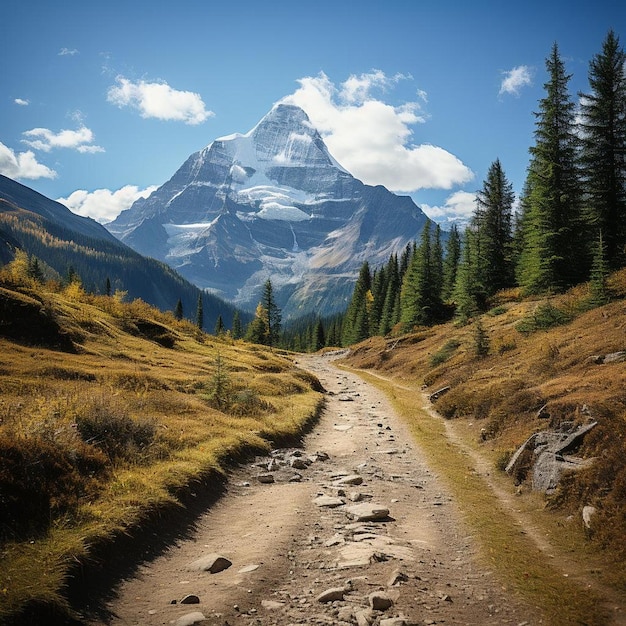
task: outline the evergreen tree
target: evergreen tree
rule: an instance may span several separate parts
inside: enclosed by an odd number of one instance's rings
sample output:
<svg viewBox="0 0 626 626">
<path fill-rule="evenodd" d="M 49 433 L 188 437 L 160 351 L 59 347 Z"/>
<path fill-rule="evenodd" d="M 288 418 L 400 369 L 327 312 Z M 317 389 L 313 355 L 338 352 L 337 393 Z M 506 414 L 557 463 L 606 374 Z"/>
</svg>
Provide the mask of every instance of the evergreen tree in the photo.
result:
<svg viewBox="0 0 626 626">
<path fill-rule="evenodd" d="M 587 218 L 595 231 L 602 230 L 609 266 L 616 269 L 626 264 L 626 54 L 620 45 L 618 36 L 611 30 L 603 43 L 602 52 L 594 57 L 590 63 L 589 74 L 590 93 L 581 94 L 582 164 Z"/>
<path fill-rule="evenodd" d="M 490 344 L 488 335 L 480 319 L 475 324 L 473 340 L 474 338 L 474 353 L 477 358 L 481 359 L 488 355 L 490 348 Z"/>
<path fill-rule="evenodd" d="M 37 257 L 33 255 L 28 255 L 28 269 L 27 271 L 28 277 L 37 282 L 41 283 L 44 279 L 44 275 Z"/>
<path fill-rule="evenodd" d="M 379 329 L 383 311 L 388 280 L 387 275 L 387 268 L 384 266 L 375 271 L 372 282 L 372 300 L 369 323 L 370 336 L 376 334 Z"/>
<path fill-rule="evenodd" d="M 605 304 L 609 301 L 607 284 L 607 279 L 609 275 L 609 267 L 607 261 L 606 246 L 603 239 L 602 231 L 600 230 L 595 248 L 591 270 L 590 283 L 590 296 L 589 301 L 594 306 L 601 306 Z"/>
<path fill-rule="evenodd" d="M 279 341 L 282 317 L 281 312 L 275 300 L 272 283 L 269 278 L 264 285 L 262 300 L 262 305 L 266 313 L 267 332 L 266 343 L 271 347 L 277 346 Z"/>
<path fill-rule="evenodd" d="M 371 275 L 368 262 L 364 262 L 360 269 L 359 276 L 356 282 L 351 300 L 346 311 L 343 325 L 342 340 L 342 345 L 352 345 L 369 337 L 369 315 L 368 306 L 371 296 Z"/>
<path fill-rule="evenodd" d="M 395 324 L 399 323 L 400 297 L 400 280 L 398 260 L 397 255 L 392 254 L 387 265 L 386 272 L 387 279 L 381 316 L 378 329 L 378 333 L 383 336 L 387 335 L 391 330 Z"/>
<path fill-rule="evenodd" d="M 325 345 L 325 336 L 322 321 L 318 318 L 315 324 L 314 328 L 313 339 L 311 347 L 313 351 L 317 351 L 322 349 Z"/>
<path fill-rule="evenodd" d="M 420 243 L 412 257 L 411 262 L 402 281 L 400 300 L 400 314 L 403 325 L 408 329 L 418 325 L 429 325 L 440 315 L 440 296 L 437 292 L 437 285 L 434 268 L 431 237 L 431 223 L 428 219 L 423 229 L 420 239 Z"/>
<path fill-rule="evenodd" d="M 268 332 L 267 313 L 261 302 L 259 302 L 256 309 L 255 316 L 248 326 L 246 333 L 246 340 L 258 344 L 266 344 Z"/>
<path fill-rule="evenodd" d="M 482 188 L 477 195 L 477 204 L 473 219 L 473 226 L 476 233 L 478 246 L 476 264 L 477 273 L 476 280 L 486 297 L 492 295 L 497 291 L 513 284 L 512 246 L 512 210 L 514 199 L 512 185 L 507 179 L 498 158 L 490 167 Z"/>
<path fill-rule="evenodd" d="M 464 233 L 461 256 L 461 261 L 458 268 L 456 282 L 453 297 L 456 304 L 455 316 L 460 324 L 467 324 L 470 318 L 477 312 L 479 308 L 476 295 L 477 291 L 475 279 L 475 267 L 473 261 L 472 246 L 473 234 L 469 226 Z"/>
<path fill-rule="evenodd" d="M 441 239 L 441 228 L 438 223 L 435 228 L 435 234 L 431 250 L 432 294 L 433 305 L 435 308 L 435 316 L 437 316 L 441 310 L 443 285 L 443 251 Z"/>
<path fill-rule="evenodd" d="M 545 84 L 546 96 L 539 102 L 539 110 L 536 114 L 535 145 L 530 148 L 531 160 L 528 171 L 528 212 L 525 219 L 522 251 L 518 273 L 525 291 L 535 293 L 565 288 L 580 280 L 584 272 L 581 251 L 581 232 L 579 172 L 577 158 L 577 138 L 574 125 L 574 106 L 567 91 L 569 79 L 555 42 L 546 63 L 549 79 Z"/>
<path fill-rule="evenodd" d="M 107 276 L 105 284 L 105 294 L 107 297 L 111 296 L 112 291 L 110 278 Z"/>
<path fill-rule="evenodd" d="M 233 316 L 231 334 L 234 339 L 239 339 L 243 336 L 243 332 L 242 327 L 240 314 L 238 310 L 235 310 Z"/>
<path fill-rule="evenodd" d="M 197 303 L 196 318 L 196 325 L 198 329 L 202 330 L 204 325 L 203 303 L 202 294 L 199 294 Z"/>
<path fill-rule="evenodd" d="M 457 273 L 460 260 L 461 248 L 461 241 L 456 224 L 452 224 L 448 239 L 446 243 L 446 249 L 443 264 L 442 300 L 447 302 L 452 298 L 456 281 Z"/>
<path fill-rule="evenodd" d="M 177 302 L 176 306 L 174 310 L 174 316 L 176 320 L 181 321 L 183 318 L 183 307 L 181 299 L 179 298 Z"/>
<path fill-rule="evenodd" d="M 223 321 L 221 314 L 219 314 L 216 321 L 214 331 L 215 336 L 220 336 L 224 334 L 225 330 L 224 324 Z"/>
</svg>

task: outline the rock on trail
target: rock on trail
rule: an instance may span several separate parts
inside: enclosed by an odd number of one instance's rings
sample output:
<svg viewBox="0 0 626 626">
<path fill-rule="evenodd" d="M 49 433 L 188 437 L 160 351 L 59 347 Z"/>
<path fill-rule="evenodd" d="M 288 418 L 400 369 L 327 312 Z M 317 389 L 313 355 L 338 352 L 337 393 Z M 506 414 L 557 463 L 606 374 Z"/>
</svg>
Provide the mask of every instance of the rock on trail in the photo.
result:
<svg viewBox="0 0 626 626">
<path fill-rule="evenodd" d="M 416 624 L 540 624 L 539 613 L 506 591 L 492 573 L 477 563 L 475 542 L 461 523 L 454 503 L 424 462 L 407 429 L 380 392 L 352 374 L 334 368 L 331 356 L 300 357 L 298 365 L 316 374 L 327 391 L 327 408 L 302 450 L 277 450 L 233 472 L 226 495 L 199 519 L 192 537 L 172 545 L 166 553 L 141 566 L 134 577 L 122 583 L 108 609 L 107 619 L 93 624 L 127 625 L 198 624 L 257 626 L 339 625 L 396 626 Z M 199 599 L 193 614 L 180 600 L 191 595 Z"/>
</svg>

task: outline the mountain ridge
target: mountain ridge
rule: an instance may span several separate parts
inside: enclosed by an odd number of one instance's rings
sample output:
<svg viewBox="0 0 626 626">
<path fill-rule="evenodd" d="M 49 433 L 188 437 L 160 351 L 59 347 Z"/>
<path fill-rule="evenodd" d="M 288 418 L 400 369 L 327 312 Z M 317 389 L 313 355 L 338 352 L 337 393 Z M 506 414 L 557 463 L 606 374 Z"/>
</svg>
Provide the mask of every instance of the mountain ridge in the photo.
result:
<svg viewBox="0 0 626 626">
<path fill-rule="evenodd" d="M 304 111 L 295 105 L 278 103 L 256 126 L 246 133 L 223 136 L 189 157 L 168 181 L 147 198 L 139 199 L 106 228 L 137 251 L 167 263 L 193 283 L 251 311 L 256 305 L 262 284 L 270 277 L 286 316 L 294 316 L 321 309 L 330 314 L 344 309 L 363 260 L 375 267 L 387 261 L 390 254 L 399 252 L 418 237 L 427 218 L 409 196 L 397 196 L 381 186 L 364 185 L 336 161 Z"/>
</svg>

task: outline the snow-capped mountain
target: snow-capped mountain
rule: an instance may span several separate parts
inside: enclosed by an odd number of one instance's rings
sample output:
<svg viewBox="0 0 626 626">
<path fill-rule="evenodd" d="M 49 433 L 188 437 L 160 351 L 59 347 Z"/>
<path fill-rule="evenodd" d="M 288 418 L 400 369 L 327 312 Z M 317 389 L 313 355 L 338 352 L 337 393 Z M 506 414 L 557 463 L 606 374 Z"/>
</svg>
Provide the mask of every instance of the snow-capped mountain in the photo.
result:
<svg viewBox="0 0 626 626">
<path fill-rule="evenodd" d="M 396 195 L 381 186 L 371 187 L 357 180 L 331 156 L 323 140 L 303 110 L 296 106 L 279 103 L 248 133 L 218 138 L 204 149 L 190 156 L 172 178 L 147 198 L 138 200 L 106 228 L 140 253 L 163 260 L 196 285 L 253 311 L 265 280 L 270 277 L 285 317 L 316 311 L 326 314 L 345 308 L 360 267 L 366 259 L 374 268 L 417 238 L 427 218 L 409 197 Z"/>
</svg>

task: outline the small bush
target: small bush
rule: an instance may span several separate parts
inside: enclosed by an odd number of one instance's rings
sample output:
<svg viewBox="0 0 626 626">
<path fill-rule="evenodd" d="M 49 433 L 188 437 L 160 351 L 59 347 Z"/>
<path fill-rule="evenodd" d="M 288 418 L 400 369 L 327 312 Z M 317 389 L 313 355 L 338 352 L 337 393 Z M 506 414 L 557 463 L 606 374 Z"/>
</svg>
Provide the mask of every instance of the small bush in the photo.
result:
<svg viewBox="0 0 626 626">
<path fill-rule="evenodd" d="M 498 316 L 503 314 L 507 312 L 508 309 L 504 306 L 498 306 L 493 308 L 487 312 L 487 315 L 492 316 Z"/>
<path fill-rule="evenodd" d="M 77 429 L 83 441 L 97 447 L 105 453 L 112 462 L 119 460 L 132 460 L 137 458 L 137 453 L 146 451 L 148 447 L 152 444 L 156 434 L 156 421 L 148 418 L 134 419 L 121 409 L 106 403 L 91 403 L 76 419 Z"/>
<path fill-rule="evenodd" d="M 568 323 L 572 320 L 572 316 L 569 314 L 548 302 L 544 302 L 536 307 L 533 313 L 523 319 L 516 325 L 516 329 L 520 332 L 525 333 L 531 333 L 541 330 L 545 330 Z"/>
<path fill-rule="evenodd" d="M 229 413 L 236 416 L 244 417 L 254 417 L 266 413 L 275 412 L 275 407 L 270 403 L 262 399 L 256 391 L 249 388 L 245 388 L 234 393 L 231 399 Z"/>
<path fill-rule="evenodd" d="M 430 359 L 430 363 L 431 367 L 435 367 L 443 363 L 449 359 L 460 346 L 461 342 L 456 339 L 451 339 L 444 344 L 436 353 L 432 355 Z"/>
<path fill-rule="evenodd" d="M 81 499 L 94 495 L 99 490 L 100 482 L 107 474 L 106 457 L 98 450 L 77 439 L 71 446 L 38 437 L 18 437 L 3 433 L 0 437 L 0 538 L 18 540 L 44 532 L 56 517 L 71 514 L 77 507 Z"/>
</svg>

